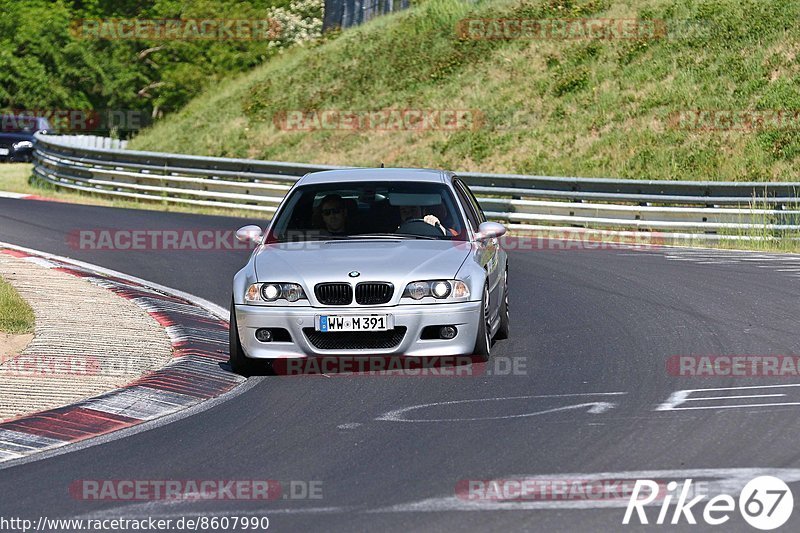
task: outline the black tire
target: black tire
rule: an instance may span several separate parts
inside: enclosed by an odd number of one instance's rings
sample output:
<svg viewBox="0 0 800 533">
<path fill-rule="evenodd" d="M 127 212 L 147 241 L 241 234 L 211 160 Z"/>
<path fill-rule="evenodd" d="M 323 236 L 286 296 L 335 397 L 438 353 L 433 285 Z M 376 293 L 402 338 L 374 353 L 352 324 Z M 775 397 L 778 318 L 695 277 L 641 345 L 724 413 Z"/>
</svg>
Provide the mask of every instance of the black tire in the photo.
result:
<svg viewBox="0 0 800 533">
<path fill-rule="evenodd" d="M 256 361 L 247 358 L 241 346 L 237 327 L 234 303 L 232 299 L 231 304 L 229 326 L 229 362 L 234 373 L 247 377 L 257 372 L 258 368 Z"/>
<path fill-rule="evenodd" d="M 491 352 L 491 343 L 489 323 L 489 301 L 488 280 L 484 287 L 482 302 L 482 316 L 479 325 L 475 347 L 473 351 L 473 356 L 484 362 L 490 358 Z"/>
<path fill-rule="evenodd" d="M 509 338 L 510 323 L 508 297 L 508 270 L 506 266 L 504 277 L 503 293 L 499 312 L 500 320 L 499 327 L 495 335 L 495 340 L 503 340 Z"/>
</svg>

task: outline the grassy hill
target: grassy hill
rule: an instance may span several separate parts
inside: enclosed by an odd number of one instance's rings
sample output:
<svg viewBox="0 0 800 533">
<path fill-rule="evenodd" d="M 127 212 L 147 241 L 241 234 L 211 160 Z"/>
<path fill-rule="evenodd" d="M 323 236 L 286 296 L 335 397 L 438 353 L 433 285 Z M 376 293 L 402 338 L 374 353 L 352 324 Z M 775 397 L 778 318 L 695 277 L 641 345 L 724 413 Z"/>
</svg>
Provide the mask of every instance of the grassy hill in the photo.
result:
<svg viewBox="0 0 800 533">
<path fill-rule="evenodd" d="M 674 125 L 675 113 L 694 110 L 800 110 L 800 24 L 800 3 L 788 1 L 738 0 L 634 0 L 626 3 L 603 0 L 485 0 L 476 4 L 458 0 L 426 0 L 409 11 L 384 17 L 313 46 L 294 48 L 241 76 L 215 84 L 185 107 L 135 138 L 130 148 L 198 154 L 337 164 L 419 166 L 502 172 L 653 179 L 799 180 L 800 120 L 787 127 L 771 125 L 742 131 L 705 131 Z M 461 38 L 456 30 L 460 20 L 476 17 L 654 19 L 660 31 L 656 38 L 483 40 Z M 478 110 L 481 118 L 477 127 L 457 130 L 397 131 L 287 131 L 276 126 L 277 118 L 293 110 L 376 111 L 389 108 Z"/>
</svg>

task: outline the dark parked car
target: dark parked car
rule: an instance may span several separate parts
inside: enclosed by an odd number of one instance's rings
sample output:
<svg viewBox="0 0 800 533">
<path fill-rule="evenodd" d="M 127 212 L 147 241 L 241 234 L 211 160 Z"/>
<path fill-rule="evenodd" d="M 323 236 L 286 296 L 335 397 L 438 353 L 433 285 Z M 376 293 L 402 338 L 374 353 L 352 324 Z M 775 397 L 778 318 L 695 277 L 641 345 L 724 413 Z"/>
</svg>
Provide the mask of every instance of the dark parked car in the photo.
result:
<svg viewBox="0 0 800 533">
<path fill-rule="evenodd" d="M 21 115 L 5 114 L 0 116 L 0 161 L 11 162 L 28 162 L 32 160 L 35 141 L 34 133 L 47 133 L 53 129 L 45 118 Z"/>
</svg>

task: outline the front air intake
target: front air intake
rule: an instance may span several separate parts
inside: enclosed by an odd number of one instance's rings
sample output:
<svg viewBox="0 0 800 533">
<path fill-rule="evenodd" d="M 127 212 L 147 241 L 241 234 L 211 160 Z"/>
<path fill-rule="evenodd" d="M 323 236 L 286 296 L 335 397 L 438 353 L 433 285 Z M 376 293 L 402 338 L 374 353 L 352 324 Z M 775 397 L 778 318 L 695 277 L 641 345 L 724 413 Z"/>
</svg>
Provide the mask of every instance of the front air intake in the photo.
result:
<svg viewBox="0 0 800 533">
<path fill-rule="evenodd" d="M 349 305 L 353 299 L 353 290 L 351 285 L 347 283 L 320 283 L 315 286 L 315 294 L 317 299 L 321 304 L 334 306 Z"/>
<path fill-rule="evenodd" d="M 391 300 L 394 291 L 394 287 L 391 283 L 381 282 L 362 282 L 357 284 L 355 291 L 355 296 L 356 302 L 360 305 L 374 305 L 387 303 Z"/>
</svg>

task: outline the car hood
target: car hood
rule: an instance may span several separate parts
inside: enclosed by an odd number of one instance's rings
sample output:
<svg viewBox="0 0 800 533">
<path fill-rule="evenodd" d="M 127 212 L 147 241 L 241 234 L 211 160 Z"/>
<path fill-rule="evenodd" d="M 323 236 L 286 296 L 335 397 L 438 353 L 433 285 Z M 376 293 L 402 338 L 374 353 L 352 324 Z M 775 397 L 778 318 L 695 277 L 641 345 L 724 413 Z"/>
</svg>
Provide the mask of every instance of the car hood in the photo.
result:
<svg viewBox="0 0 800 533">
<path fill-rule="evenodd" d="M 460 241 L 439 241 L 406 239 L 388 240 L 364 239 L 272 244 L 263 246 L 256 252 L 255 269 L 259 281 L 299 282 L 311 290 L 315 284 L 328 281 L 387 281 L 400 286 L 411 281 L 430 279 L 452 279 L 471 252 L 471 243 Z M 356 278 L 348 275 L 353 271 L 360 273 Z"/>
</svg>

